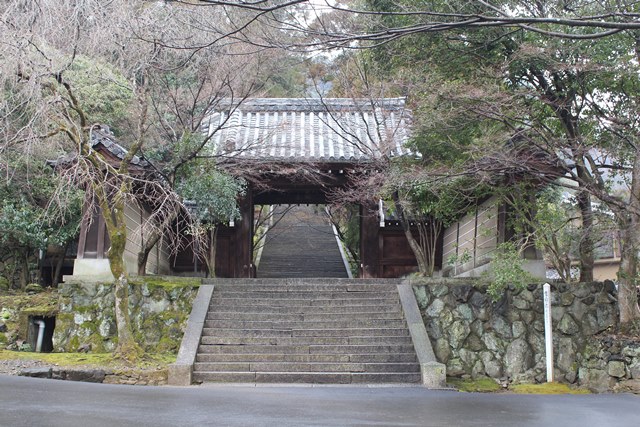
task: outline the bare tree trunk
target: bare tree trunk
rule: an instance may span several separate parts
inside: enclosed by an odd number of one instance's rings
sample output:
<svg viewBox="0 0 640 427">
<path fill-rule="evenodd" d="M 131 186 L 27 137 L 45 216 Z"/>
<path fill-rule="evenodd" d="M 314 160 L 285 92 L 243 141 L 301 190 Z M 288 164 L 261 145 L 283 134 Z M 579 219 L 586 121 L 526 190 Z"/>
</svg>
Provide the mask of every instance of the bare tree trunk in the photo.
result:
<svg viewBox="0 0 640 427">
<path fill-rule="evenodd" d="M 216 277 L 215 270 L 216 264 L 215 260 L 216 256 L 217 236 L 218 231 L 218 227 L 212 227 L 209 232 L 209 246 L 208 255 L 206 260 L 208 271 L 207 277 L 211 278 Z"/>
<path fill-rule="evenodd" d="M 594 255 L 594 242 L 591 236 L 593 232 L 593 212 L 591 202 L 591 195 L 584 190 L 579 189 L 577 195 L 577 202 L 580 210 L 582 223 L 582 230 L 579 247 L 580 265 L 580 274 L 579 281 L 583 283 L 593 281 Z M 579 179 L 588 180 L 584 164 L 581 161 L 577 166 L 577 172 Z"/>
<path fill-rule="evenodd" d="M 617 212 L 619 218 L 620 230 L 622 238 L 621 262 L 619 274 L 618 301 L 620 313 L 620 326 L 622 331 L 630 331 L 640 321 L 640 310 L 638 298 L 638 286 L 640 282 L 640 218 L 638 214 L 640 210 L 640 147 L 635 150 L 635 157 L 632 172 L 628 209 Z M 640 47 L 640 37 L 637 43 Z M 640 57 L 640 50 L 638 56 Z"/>
<path fill-rule="evenodd" d="M 403 228 L 404 233 L 411 249 L 415 256 L 420 274 L 424 276 L 429 276 L 429 271 L 427 259 L 425 251 L 421 246 L 413 235 L 410 222 L 406 217 L 403 207 L 402 209 L 400 198 L 396 192 L 393 196 L 399 218 Z"/>
<path fill-rule="evenodd" d="M 118 342 L 114 354 L 119 357 L 130 362 L 134 362 L 142 356 L 143 351 L 134 339 L 129 311 L 129 285 L 128 276 L 124 264 L 124 254 L 126 242 L 126 226 L 124 220 L 123 209 L 113 215 L 119 217 L 115 220 L 119 225 L 109 233 L 111 245 L 108 251 L 108 257 L 112 274 L 115 278 L 115 312 Z"/>
<path fill-rule="evenodd" d="M 142 276 L 146 275 L 146 267 L 149 256 L 152 250 L 161 239 L 163 235 L 163 231 L 175 220 L 178 214 L 177 211 L 177 207 L 168 215 L 166 215 L 162 223 L 152 230 L 150 234 L 138 253 L 137 266 L 138 275 Z"/>
<path fill-rule="evenodd" d="M 21 258 L 22 268 L 21 266 L 20 281 L 21 290 L 24 292 L 29 281 L 29 253 L 30 252 L 26 251 Z"/>
<path fill-rule="evenodd" d="M 59 283 L 59 278 L 61 274 L 61 271 L 63 267 L 66 254 L 69 247 L 70 242 L 67 242 L 63 247 L 62 251 L 59 258 L 57 259 L 55 267 L 53 272 L 52 283 L 52 287 L 56 287 Z"/>
<path fill-rule="evenodd" d="M 146 275 L 146 268 L 149 256 L 151 251 L 160 240 L 162 236 L 159 231 L 153 231 L 151 235 L 145 242 L 138 253 L 137 262 L 137 271 L 139 276 L 143 276 Z"/>
<path fill-rule="evenodd" d="M 638 275 L 640 271 L 640 234 L 638 230 L 640 223 L 634 215 L 629 215 L 629 219 L 628 223 L 624 225 L 621 231 L 622 237 L 622 254 L 619 275 L 618 300 L 620 313 L 620 322 L 621 330 L 628 331 L 633 328 L 633 323 L 640 318 L 640 309 L 638 305 L 638 286 L 640 282 Z"/>
</svg>

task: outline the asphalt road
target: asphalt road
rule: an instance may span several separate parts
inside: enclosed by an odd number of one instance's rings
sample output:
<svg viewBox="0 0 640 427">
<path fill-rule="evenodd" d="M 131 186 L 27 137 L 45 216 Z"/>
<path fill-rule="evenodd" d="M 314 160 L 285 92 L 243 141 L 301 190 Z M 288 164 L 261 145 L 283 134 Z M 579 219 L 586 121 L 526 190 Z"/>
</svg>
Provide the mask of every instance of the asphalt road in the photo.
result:
<svg viewBox="0 0 640 427">
<path fill-rule="evenodd" d="M 237 386 L 150 387 L 94 384 L 5 376 L 0 376 L 0 426 L 83 426 L 299 426 L 529 426 L 568 427 L 613 426 L 617 427 L 640 426 L 640 396 L 622 394 L 542 396 L 501 394 L 477 394 L 427 390 L 416 387 L 295 387 L 291 386 L 265 387 Z"/>
</svg>

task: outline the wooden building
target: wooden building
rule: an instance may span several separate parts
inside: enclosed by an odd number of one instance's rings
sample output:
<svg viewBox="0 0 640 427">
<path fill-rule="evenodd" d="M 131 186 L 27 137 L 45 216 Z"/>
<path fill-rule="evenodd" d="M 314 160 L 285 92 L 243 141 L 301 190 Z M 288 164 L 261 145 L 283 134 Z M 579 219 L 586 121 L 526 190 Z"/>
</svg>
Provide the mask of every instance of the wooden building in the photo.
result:
<svg viewBox="0 0 640 427">
<path fill-rule="evenodd" d="M 222 105 L 209 116 L 202 130 L 210 139 L 206 154 L 217 157 L 220 168 L 245 179 L 249 183 L 245 196 L 239 200 L 240 216 L 219 231 L 217 242 L 216 277 L 257 277 L 253 259 L 254 211 L 256 205 L 293 204 L 328 204 L 339 194 L 346 194 L 355 181 L 396 157 L 417 155 L 406 147 L 412 117 L 402 98 L 380 99 L 286 99 L 260 98 L 247 100 L 239 105 Z M 360 216 L 360 277 L 398 277 L 417 270 L 417 264 L 399 222 L 385 216 L 377 198 L 358 200 Z M 468 272 L 485 263 L 498 242 L 504 226 L 499 207 L 489 204 L 480 206 L 444 232 L 436 256 L 436 269 L 452 275 Z M 90 223 L 83 223 L 74 275 L 110 275 L 105 254 L 108 247 L 104 224 L 99 215 Z M 189 248 L 169 257 L 172 252 L 164 242 L 152 252 L 147 268 L 149 274 L 201 275 L 205 273 L 203 263 L 197 261 Z M 145 237 L 141 226 L 149 212 L 137 208 L 129 208 L 127 215 L 128 236 L 126 258 L 129 273 L 136 273 L 136 253 Z M 95 141 L 94 148 L 115 160 L 122 157 L 122 148 L 109 138 L 103 138 Z M 472 251 L 472 264 L 462 265 L 452 271 L 443 262 L 453 252 Z M 146 160 L 137 157 L 135 167 L 144 168 L 150 166 Z"/>
</svg>

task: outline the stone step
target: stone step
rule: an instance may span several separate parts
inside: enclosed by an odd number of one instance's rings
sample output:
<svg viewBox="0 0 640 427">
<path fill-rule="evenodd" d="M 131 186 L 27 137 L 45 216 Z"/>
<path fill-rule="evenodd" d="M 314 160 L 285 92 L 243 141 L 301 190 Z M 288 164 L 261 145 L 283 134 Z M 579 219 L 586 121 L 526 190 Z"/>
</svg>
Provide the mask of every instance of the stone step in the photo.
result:
<svg viewBox="0 0 640 427">
<path fill-rule="evenodd" d="M 245 298 L 223 298 L 214 296 L 211 301 L 210 308 L 219 307 L 228 307 L 245 306 L 249 304 L 252 306 L 281 306 L 304 307 L 314 307 L 318 306 L 322 307 L 339 306 L 378 306 L 387 305 L 396 306 L 399 302 L 397 297 L 385 299 L 377 298 L 356 298 L 342 299 L 338 298 L 330 299 L 316 299 L 282 298 L 278 299 L 274 298 L 261 299 Z"/>
<path fill-rule="evenodd" d="M 314 314 L 345 314 L 354 315 L 357 313 L 395 313 L 401 311 L 400 304 L 382 304 L 380 305 L 350 305 L 325 307 L 317 306 L 307 306 L 299 307 L 293 306 L 265 305 L 267 306 L 258 305 L 210 306 L 210 312 L 215 311 L 216 314 L 222 314 L 230 312 L 238 312 L 250 314 L 258 314 L 262 313 L 273 314 L 282 314 L 286 315 L 297 314 L 313 315 Z"/>
<path fill-rule="evenodd" d="M 346 363 L 350 362 L 359 363 L 414 363 L 418 361 L 415 353 L 377 354 L 258 354 L 216 354 L 210 353 L 208 354 L 198 354 L 196 358 L 196 362 L 288 362 L 311 363 L 315 362 L 328 363 Z"/>
<path fill-rule="evenodd" d="M 352 328 L 375 329 L 380 328 L 384 329 L 407 328 L 405 320 L 391 320 L 379 319 L 377 320 L 341 320 L 322 322 L 313 322 L 277 320 L 276 321 L 232 320 L 206 320 L 204 326 L 205 328 L 228 329 L 232 329 L 236 328 L 247 329 L 339 329 Z"/>
<path fill-rule="evenodd" d="M 410 353 L 414 352 L 413 345 L 325 345 L 221 345 L 213 345 L 201 344 L 198 348 L 198 353 L 205 354 L 245 354 L 249 353 L 254 354 L 352 354 L 376 354 L 399 353 Z"/>
<path fill-rule="evenodd" d="M 285 286 L 277 284 L 244 284 L 222 285 L 214 285 L 214 293 L 218 291 L 243 292 L 336 292 L 345 293 L 368 292 L 392 292 L 398 289 L 396 284 L 362 284 L 361 283 L 350 284 L 320 284 L 316 285 L 312 284 L 305 284 Z"/>
<path fill-rule="evenodd" d="M 404 315 L 400 312 L 382 312 L 376 311 L 372 312 L 350 313 L 299 314 L 283 313 L 225 312 L 209 311 L 205 320 L 229 320 L 252 321 L 296 321 L 311 322 L 334 321 L 342 321 L 357 320 L 361 321 L 376 320 L 404 320 Z"/>
<path fill-rule="evenodd" d="M 380 372 L 420 372 L 420 366 L 416 363 L 319 363 L 289 362 L 237 362 L 233 363 L 225 362 L 198 362 L 194 364 L 194 372 L 221 372 L 225 371 L 230 372 Z"/>
<path fill-rule="evenodd" d="M 394 345 L 411 345 L 412 342 L 410 336 L 401 336 L 345 337 L 319 337 L 311 336 L 289 337 L 270 336 L 266 337 L 238 337 L 202 336 L 201 340 L 201 344 L 208 345 L 242 345 L 249 346 L 253 345 L 272 346 L 286 346 L 309 345 L 313 346 L 328 345 L 369 345 L 374 346 L 379 345 L 383 346 Z"/>
<path fill-rule="evenodd" d="M 395 383 L 419 383 L 421 380 L 421 373 L 341 373 L 319 372 L 194 372 L 193 376 L 194 382 L 236 382 L 259 383 L 294 383 L 317 384 L 356 384 Z"/>
<path fill-rule="evenodd" d="M 301 329 L 279 328 L 257 329 L 235 329 L 203 328 L 202 336 L 231 337 L 362 337 L 385 336 L 401 336 L 408 337 L 410 332 L 406 328 L 352 328 L 330 329 Z"/>
<path fill-rule="evenodd" d="M 347 286 L 356 285 L 395 285 L 401 283 L 403 279 L 385 278 L 360 278 L 356 279 L 338 278 L 203 278 L 201 283 L 219 286 L 232 286 L 241 285 L 245 286 L 258 285 L 267 285 L 283 287 L 290 286 L 300 286 L 335 285 Z"/>
<path fill-rule="evenodd" d="M 222 298 L 251 298 L 252 300 L 279 299 L 291 298 L 295 299 L 322 300 L 330 300 L 339 299 L 343 300 L 356 299 L 387 299 L 398 300 L 398 295 L 397 291 L 367 291 L 357 292 L 319 291 L 301 291 L 297 290 L 283 291 L 247 291 L 243 292 L 220 290 L 216 288 L 214 292 L 212 300 L 216 300 Z"/>
</svg>

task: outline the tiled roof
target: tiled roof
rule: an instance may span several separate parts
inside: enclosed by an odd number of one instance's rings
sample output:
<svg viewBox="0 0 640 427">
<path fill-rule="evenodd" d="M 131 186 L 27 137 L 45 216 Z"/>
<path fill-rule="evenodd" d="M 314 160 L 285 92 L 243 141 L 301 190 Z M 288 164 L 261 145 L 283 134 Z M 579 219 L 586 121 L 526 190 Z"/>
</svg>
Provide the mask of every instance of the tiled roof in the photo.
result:
<svg viewBox="0 0 640 427">
<path fill-rule="evenodd" d="M 121 160 L 122 160 L 127 153 L 126 149 L 115 141 L 115 137 L 107 125 L 101 125 L 99 129 L 94 129 L 91 134 L 91 145 L 95 150 L 100 145 L 104 146 L 112 155 Z M 135 154 L 130 163 L 143 168 L 149 166 L 149 162 L 143 158 Z"/>
<path fill-rule="evenodd" d="M 255 98 L 247 100 L 235 108 L 229 105 L 219 107 L 209 118 L 203 131 L 213 136 L 210 143 L 212 154 L 247 159 L 274 161 L 335 162 L 359 162 L 377 158 L 413 155 L 405 146 L 408 137 L 411 114 L 405 107 L 404 98 L 386 98 L 377 100 L 363 99 L 342 99 L 338 98 L 322 99 Z"/>
</svg>

